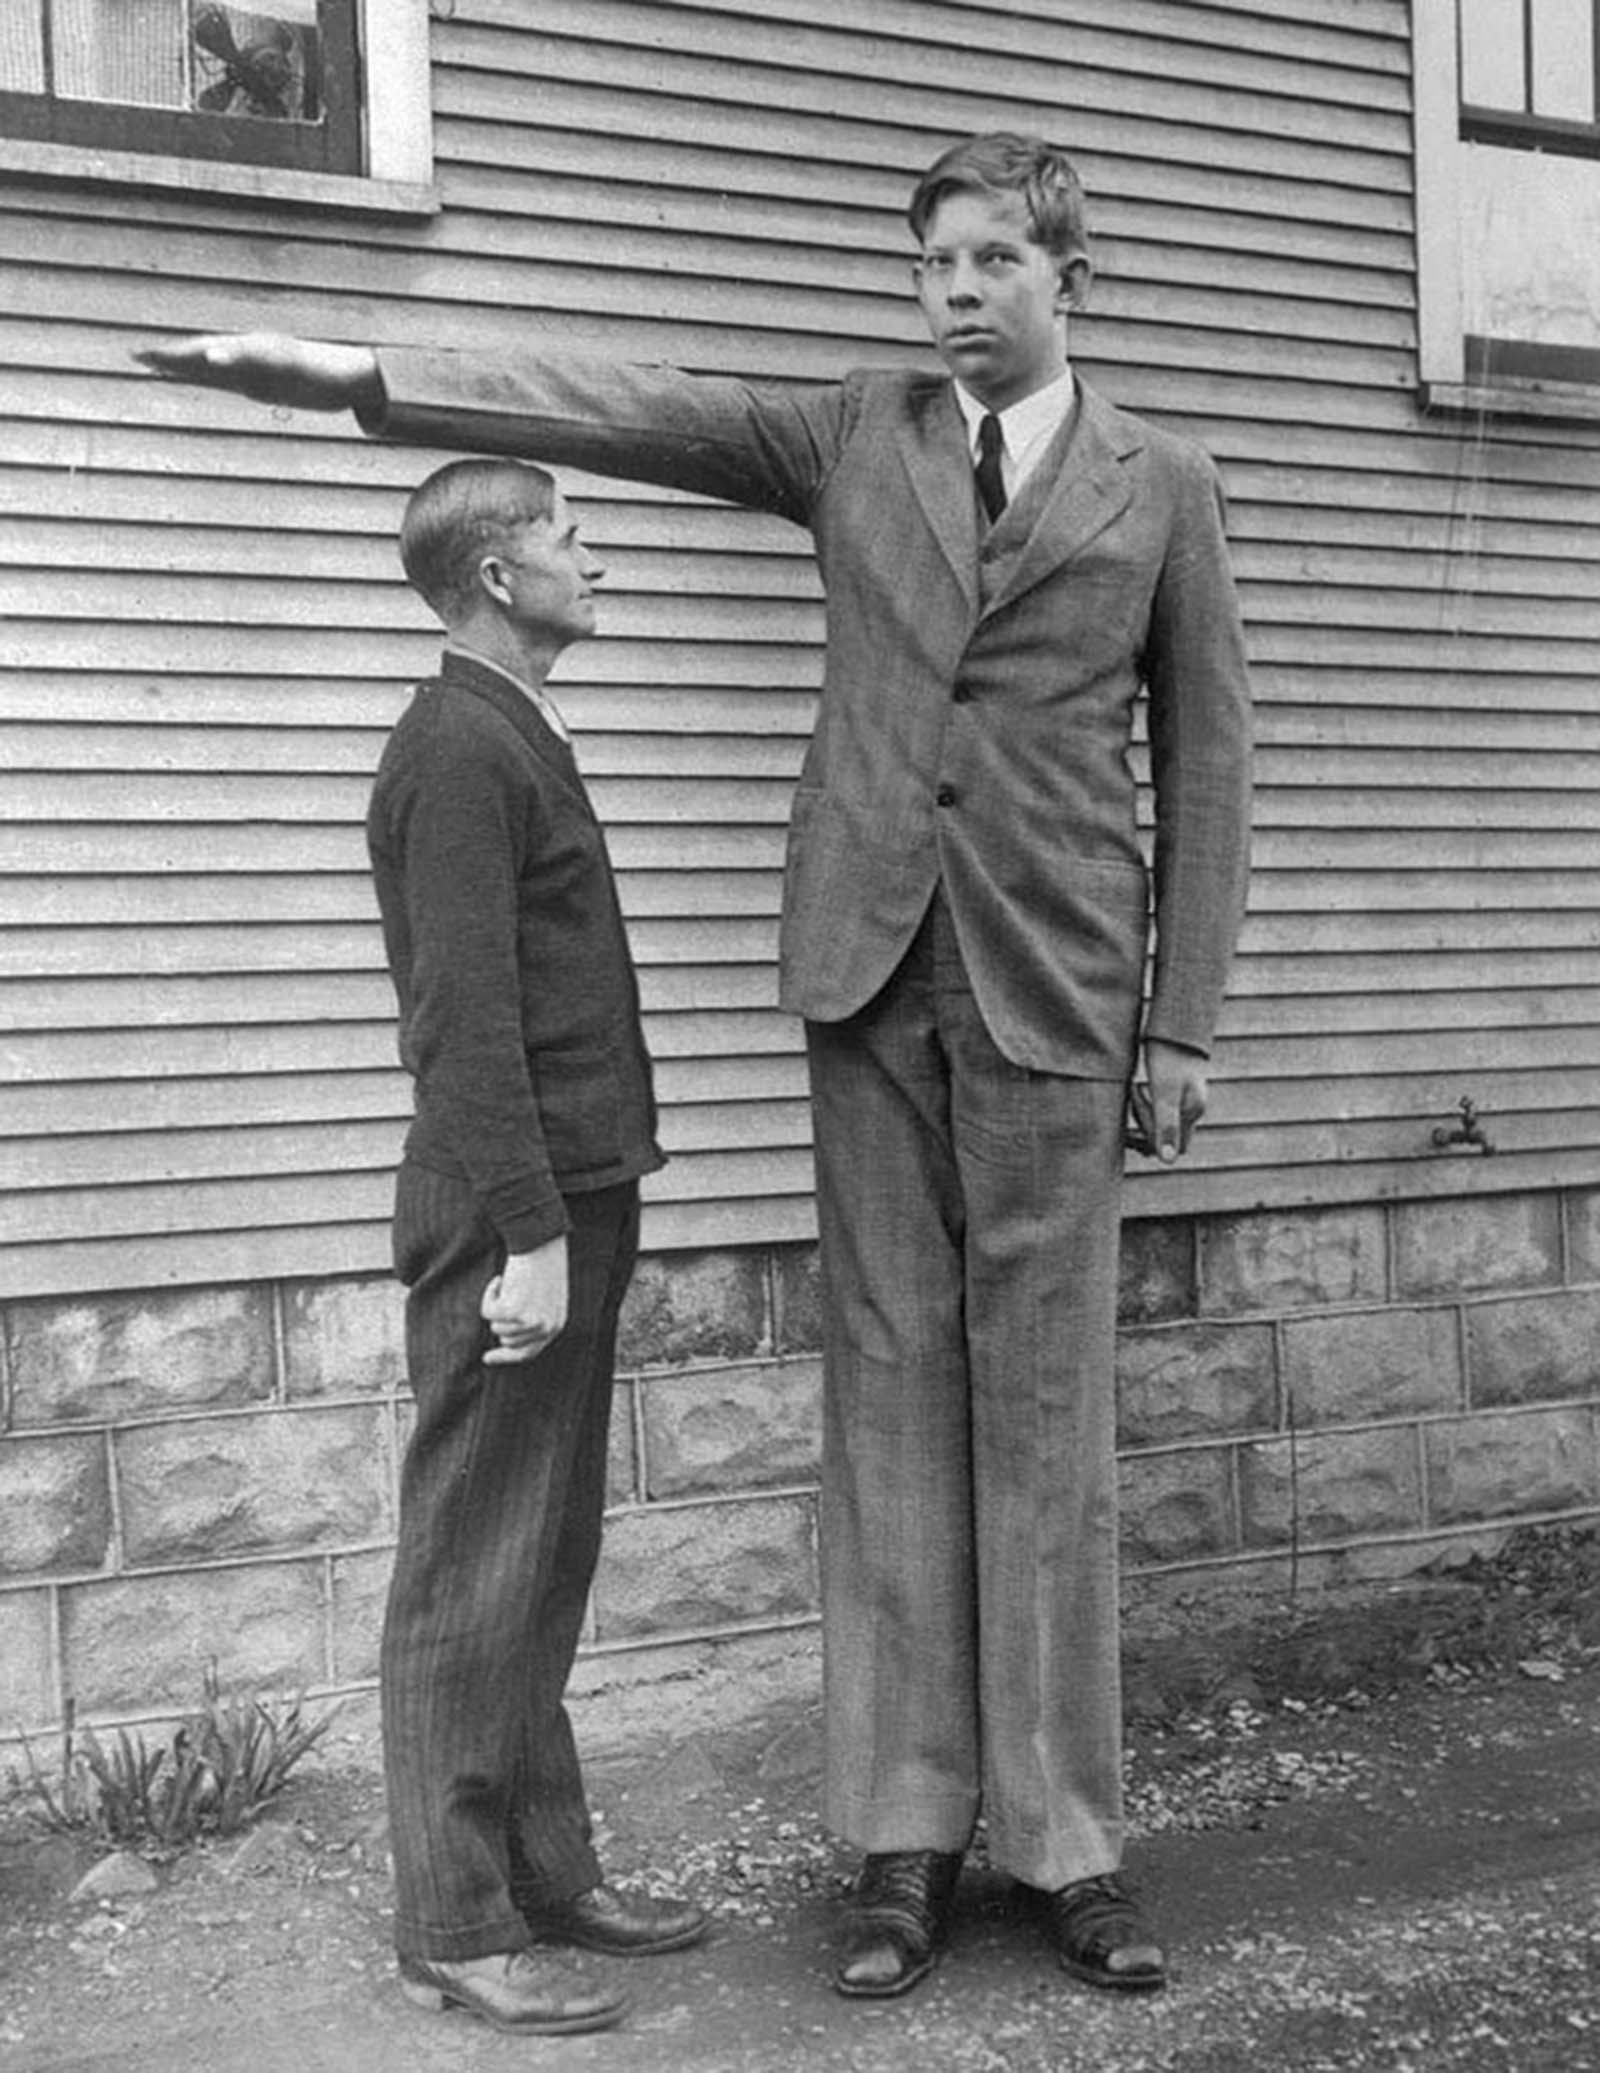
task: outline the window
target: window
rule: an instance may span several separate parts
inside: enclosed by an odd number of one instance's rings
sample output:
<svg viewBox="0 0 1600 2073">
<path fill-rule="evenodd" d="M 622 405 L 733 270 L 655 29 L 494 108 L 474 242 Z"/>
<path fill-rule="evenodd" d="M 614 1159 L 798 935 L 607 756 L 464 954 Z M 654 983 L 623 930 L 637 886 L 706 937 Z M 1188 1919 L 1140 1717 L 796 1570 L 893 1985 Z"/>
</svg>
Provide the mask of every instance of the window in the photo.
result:
<svg viewBox="0 0 1600 2073">
<path fill-rule="evenodd" d="M 13 137 L 354 174 L 362 161 L 355 58 L 354 0 L 260 0 L 260 7 L 222 4 L 222 0 L 7 0 L 6 22 L 0 26 L 0 125 Z"/>
<path fill-rule="evenodd" d="M 33 177 L 228 192 L 366 208 L 428 211 L 437 205 L 432 189 L 428 0 L 0 0 L 0 169 Z"/>
<path fill-rule="evenodd" d="M 1463 0 L 1460 12 L 1460 92 L 1462 137 L 1517 148 L 1600 156 L 1600 105 L 1597 101 L 1597 36 L 1600 32 L 1595 0 Z"/>
<path fill-rule="evenodd" d="M 1413 0 L 1412 15 L 1420 382 L 1428 407 L 1600 419 L 1600 355 L 1593 318 L 1600 290 L 1600 0 Z"/>
</svg>

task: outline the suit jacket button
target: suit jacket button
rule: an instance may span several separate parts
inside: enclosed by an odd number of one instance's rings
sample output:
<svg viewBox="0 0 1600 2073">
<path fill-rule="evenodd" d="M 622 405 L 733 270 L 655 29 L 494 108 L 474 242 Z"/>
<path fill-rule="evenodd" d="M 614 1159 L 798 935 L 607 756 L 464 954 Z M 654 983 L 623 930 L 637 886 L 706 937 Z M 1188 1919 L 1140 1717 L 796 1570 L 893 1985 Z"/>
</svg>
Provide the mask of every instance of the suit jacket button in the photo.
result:
<svg viewBox="0 0 1600 2073">
<path fill-rule="evenodd" d="M 937 806 L 946 807 L 955 804 L 956 794 L 954 787 L 947 784 L 939 787 L 935 796 Z"/>
</svg>

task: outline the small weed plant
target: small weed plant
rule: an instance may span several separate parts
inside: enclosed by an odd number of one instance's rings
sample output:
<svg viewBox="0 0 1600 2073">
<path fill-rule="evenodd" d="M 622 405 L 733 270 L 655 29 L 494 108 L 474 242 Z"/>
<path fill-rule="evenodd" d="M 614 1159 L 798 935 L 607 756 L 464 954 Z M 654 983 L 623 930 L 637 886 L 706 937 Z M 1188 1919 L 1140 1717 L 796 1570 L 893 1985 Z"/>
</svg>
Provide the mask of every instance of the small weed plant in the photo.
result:
<svg viewBox="0 0 1600 2073">
<path fill-rule="evenodd" d="M 201 1706 L 177 1727 L 169 1744 L 149 1746 L 141 1734 L 119 1727 L 100 1736 L 91 1726 L 77 1730 L 72 1702 L 67 1707 L 59 1780 L 51 1781 L 27 1737 L 21 1737 L 35 1817 L 53 1831 L 91 1836 L 115 1844 L 178 1848 L 208 1834 L 227 1835 L 239 1832 L 282 1790 L 293 1770 L 325 1735 L 334 1715 L 308 1718 L 301 1698 L 285 1704 L 222 1695 L 213 1669 L 205 1678 Z"/>
</svg>

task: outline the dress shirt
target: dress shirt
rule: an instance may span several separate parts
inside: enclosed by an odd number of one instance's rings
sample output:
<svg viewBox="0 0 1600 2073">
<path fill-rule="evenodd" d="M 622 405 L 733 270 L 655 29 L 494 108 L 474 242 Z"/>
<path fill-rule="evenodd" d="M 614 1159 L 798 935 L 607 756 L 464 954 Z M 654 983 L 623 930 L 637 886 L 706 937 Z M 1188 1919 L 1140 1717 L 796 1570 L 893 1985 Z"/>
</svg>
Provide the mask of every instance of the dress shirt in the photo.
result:
<svg viewBox="0 0 1600 2073">
<path fill-rule="evenodd" d="M 1069 367 L 1055 380 L 997 414 L 1002 433 L 1001 468 L 1008 500 L 1013 500 L 1072 407 L 1074 399 L 1074 377 Z M 969 444 L 976 467 L 979 427 L 989 409 L 957 382 L 954 391 L 967 428 Z"/>
</svg>

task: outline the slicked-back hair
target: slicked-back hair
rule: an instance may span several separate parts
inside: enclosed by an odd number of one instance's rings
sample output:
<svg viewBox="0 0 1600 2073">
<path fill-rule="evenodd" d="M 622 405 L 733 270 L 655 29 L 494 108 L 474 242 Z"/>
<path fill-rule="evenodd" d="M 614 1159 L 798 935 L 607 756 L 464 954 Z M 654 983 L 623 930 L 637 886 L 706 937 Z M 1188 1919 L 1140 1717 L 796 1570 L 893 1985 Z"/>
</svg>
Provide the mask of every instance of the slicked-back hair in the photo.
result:
<svg viewBox="0 0 1600 2073">
<path fill-rule="evenodd" d="M 542 467 L 505 458 L 454 460 L 435 471 L 414 490 L 404 512 L 400 534 L 400 557 L 408 581 L 448 627 L 468 613 L 479 593 L 479 567 L 485 556 L 508 547 L 517 528 L 527 521 L 551 518 L 557 483 Z"/>
<path fill-rule="evenodd" d="M 1090 252 L 1085 195 L 1075 168 L 1060 149 L 1035 136 L 1001 130 L 976 136 L 945 150 L 920 179 L 909 203 L 908 217 L 912 233 L 921 245 L 933 213 L 947 195 L 958 192 L 1021 195 L 1027 206 L 1034 240 L 1060 262 Z"/>
</svg>

